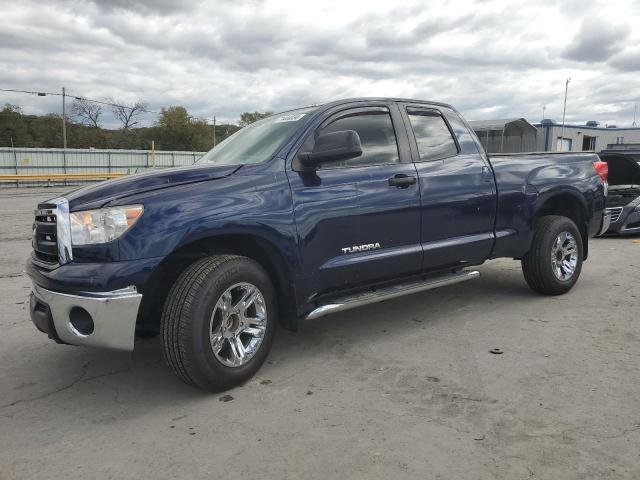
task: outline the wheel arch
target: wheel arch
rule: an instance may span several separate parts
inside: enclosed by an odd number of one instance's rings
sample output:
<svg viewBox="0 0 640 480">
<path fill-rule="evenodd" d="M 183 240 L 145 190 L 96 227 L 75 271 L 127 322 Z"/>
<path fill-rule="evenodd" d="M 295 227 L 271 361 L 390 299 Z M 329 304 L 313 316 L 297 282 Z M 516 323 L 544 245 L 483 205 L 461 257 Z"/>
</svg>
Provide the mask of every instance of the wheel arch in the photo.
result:
<svg viewBox="0 0 640 480">
<path fill-rule="evenodd" d="M 178 247 L 161 262 L 151 275 L 141 291 L 143 296 L 138 323 L 139 329 L 155 331 L 159 325 L 163 305 L 171 287 L 186 268 L 197 260 L 207 256 L 221 254 L 233 254 L 247 257 L 257 262 L 266 270 L 274 285 L 279 313 L 279 323 L 285 328 L 296 331 L 298 318 L 296 312 L 295 289 L 290 266 L 277 248 L 265 238 L 250 234 L 239 233 L 214 235 L 189 242 Z"/>
<path fill-rule="evenodd" d="M 588 237 L 587 206 L 585 200 L 580 193 L 572 190 L 564 190 L 552 192 L 539 199 L 538 206 L 535 210 L 532 219 L 532 227 L 539 217 L 549 215 L 560 215 L 569 218 L 575 223 L 579 230 L 582 238 L 583 250 L 583 260 L 586 260 L 588 255 Z"/>
</svg>

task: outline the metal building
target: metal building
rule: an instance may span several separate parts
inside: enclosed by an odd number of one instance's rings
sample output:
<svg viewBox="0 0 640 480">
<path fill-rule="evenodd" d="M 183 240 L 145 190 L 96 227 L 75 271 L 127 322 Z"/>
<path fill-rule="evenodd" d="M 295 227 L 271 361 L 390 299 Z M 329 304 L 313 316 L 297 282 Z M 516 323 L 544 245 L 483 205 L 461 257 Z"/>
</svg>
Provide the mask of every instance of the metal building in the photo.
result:
<svg viewBox="0 0 640 480">
<path fill-rule="evenodd" d="M 529 152 L 536 150 L 538 129 L 533 125 L 523 118 L 512 118 L 510 119 L 486 120 L 472 121 L 468 122 L 475 132 L 488 154 L 489 153 L 506 153 Z"/>
</svg>

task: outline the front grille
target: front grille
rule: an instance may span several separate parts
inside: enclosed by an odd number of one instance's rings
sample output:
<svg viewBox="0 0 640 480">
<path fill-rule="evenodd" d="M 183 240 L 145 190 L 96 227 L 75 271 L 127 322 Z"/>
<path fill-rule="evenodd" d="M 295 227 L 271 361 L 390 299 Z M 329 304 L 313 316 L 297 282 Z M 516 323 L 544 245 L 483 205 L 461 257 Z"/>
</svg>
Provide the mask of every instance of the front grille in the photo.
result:
<svg viewBox="0 0 640 480">
<path fill-rule="evenodd" d="M 43 208 L 36 211 L 35 220 L 33 226 L 33 236 L 32 240 L 33 254 L 34 258 L 47 266 L 55 267 L 58 263 L 58 244 L 57 221 L 57 213 L 55 208 Z"/>
<path fill-rule="evenodd" d="M 623 209 L 623 207 L 614 207 L 610 208 L 607 208 L 605 211 L 611 215 L 611 222 L 613 223 L 617 221 L 619 219 Z"/>
</svg>

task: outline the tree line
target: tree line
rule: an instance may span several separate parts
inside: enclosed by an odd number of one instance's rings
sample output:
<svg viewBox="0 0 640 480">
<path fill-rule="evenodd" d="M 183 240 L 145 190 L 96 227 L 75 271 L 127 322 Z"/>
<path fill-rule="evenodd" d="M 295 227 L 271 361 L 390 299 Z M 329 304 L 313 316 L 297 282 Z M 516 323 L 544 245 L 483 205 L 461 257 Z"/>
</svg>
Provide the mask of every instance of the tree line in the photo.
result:
<svg viewBox="0 0 640 480">
<path fill-rule="evenodd" d="M 67 148 L 150 149 L 153 141 L 157 150 L 193 151 L 207 151 L 217 144 L 244 126 L 271 114 L 270 112 L 243 112 L 237 125 L 229 123 L 221 124 L 213 125 L 204 120 L 193 118 L 183 106 L 174 106 L 163 108 L 152 126 L 144 127 L 139 126 L 142 114 L 146 112 L 147 105 L 141 101 L 126 105 L 111 99 L 103 105 L 93 103 L 84 99 L 76 99 L 71 106 L 71 115 L 67 116 L 66 128 L 67 134 Z M 0 147 L 62 148 L 63 144 L 62 123 L 62 115 L 52 113 L 45 115 L 25 115 L 19 106 L 7 104 L 0 111 Z M 101 122 L 105 108 L 110 108 L 120 125 L 117 129 L 104 129 Z"/>
</svg>

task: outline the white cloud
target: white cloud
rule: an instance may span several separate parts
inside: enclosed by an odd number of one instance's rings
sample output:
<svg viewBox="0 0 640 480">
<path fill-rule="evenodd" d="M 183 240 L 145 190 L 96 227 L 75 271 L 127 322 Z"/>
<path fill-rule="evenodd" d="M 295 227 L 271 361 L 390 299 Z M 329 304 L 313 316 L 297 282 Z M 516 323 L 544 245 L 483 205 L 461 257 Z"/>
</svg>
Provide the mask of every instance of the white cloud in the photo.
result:
<svg viewBox="0 0 640 480">
<path fill-rule="evenodd" d="M 614 9 L 607 2 L 578 0 L 455 1 L 403 2 L 374 1 L 298 2 L 281 0 L 220 2 L 126 1 L 75 1 L 48 2 L 24 1 L 3 4 L 3 28 L 0 34 L 0 87 L 57 92 L 63 84 L 72 94 L 93 98 L 145 99 L 154 111 L 169 105 L 185 105 L 192 114 L 234 121 L 245 110 L 276 110 L 349 96 L 394 96 L 419 98 L 450 102 L 471 119 L 522 115 L 536 122 L 547 104 L 546 116 L 560 118 L 565 78 L 572 76 L 567 115 L 570 121 L 593 119 L 620 125 L 631 123 L 634 103 L 640 101 L 637 77 L 640 68 L 639 33 L 630 28 L 640 22 L 640 5 L 632 0 L 618 0 Z M 59 111 L 58 98 L 0 93 L 0 103 L 17 103 L 30 113 Z"/>
</svg>

